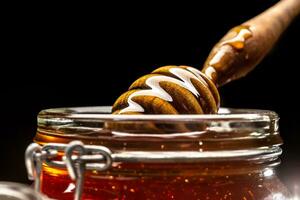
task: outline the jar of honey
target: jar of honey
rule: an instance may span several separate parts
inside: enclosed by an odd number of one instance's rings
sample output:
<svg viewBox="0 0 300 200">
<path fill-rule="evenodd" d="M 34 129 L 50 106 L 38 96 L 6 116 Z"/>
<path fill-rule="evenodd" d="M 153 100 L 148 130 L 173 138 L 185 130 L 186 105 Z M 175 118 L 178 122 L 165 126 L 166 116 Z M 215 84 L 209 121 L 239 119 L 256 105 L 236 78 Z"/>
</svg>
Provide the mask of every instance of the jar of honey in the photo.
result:
<svg viewBox="0 0 300 200">
<path fill-rule="evenodd" d="M 279 157 L 282 151 L 280 147 L 282 143 L 278 130 L 278 115 L 272 111 L 241 109 L 233 109 L 221 108 L 218 114 L 210 115 L 110 115 L 110 107 L 84 107 L 77 108 L 47 109 L 38 114 L 38 127 L 34 142 L 26 152 L 26 162 L 31 178 L 35 177 L 37 183 L 36 188 L 49 197 L 55 199 L 152 199 L 217 200 L 233 199 L 237 200 L 284 199 L 290 199 L 289 192 L 276 175 L 275 170 L 280 162 Z"/>
</svg>

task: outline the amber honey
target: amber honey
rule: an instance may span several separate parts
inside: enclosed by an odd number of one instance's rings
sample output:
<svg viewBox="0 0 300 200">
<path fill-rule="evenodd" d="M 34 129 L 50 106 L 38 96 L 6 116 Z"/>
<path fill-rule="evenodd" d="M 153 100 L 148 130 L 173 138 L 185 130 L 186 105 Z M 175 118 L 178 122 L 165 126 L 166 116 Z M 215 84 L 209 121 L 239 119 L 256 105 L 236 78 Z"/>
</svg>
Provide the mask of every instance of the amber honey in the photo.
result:
<svg viewBox="0 0 300 200">
<path fill-rule="evenodd" d="M 288 192 L 275 175 L 273 169 L 258 170 L 248 169 L 248 174 L 245 169 L 238 165 L 230 170 L 231 174 L 226 174 L 224 169 L 220 166 L 219 172 L 215 171 L 216 175 L 211 172 L 209 167 L 205 168 L 205 164 L 201 164 L 201 167 L 194 164 L 187 165 L 175 164 L 171 165 L 153 164 L 151 167 L 140 164 L 135 166 L 119 165 L 117 171 L 121 168 L 127 169 L 122 172 L 114 173 L 97 174 L 96 172 L 90 172 L 86 173 L 86 179 L 84 189 L 83 199 L 210 199 L 214 200 L 229 199 L 243 199 L 247 200 L 256 199 L 264 199 L 266 198 L 273 199 L 274 195 L 288 197 Z M 74 191 L 74 184 L 65 171 L 46 169 L 43 174 L 42 192 L 52 198 L 65 199 L 73 199 Z M 217 162 L 213 165 L 220 165 Z M 234 163 L 227 162 L 229 165 Z M 146 171 L 145 167 L 149 167 Z M 198 174 L 200 170 L 202 174 Z"/>
<path fill-rule="evenodd" d="M 88 145 L 104 146 L 110 149 L 115 159 L 110 168 L 104 171 L 86 170 L 84 174 L 84 183 L 82 199 L 206 199 L 219 200 L 232 199 L 236 200 L 265 199 L 287 199 L 290 195 L 276 175 L 276 167 L 279 163 L 280 147 L 281 141 L 278 131 L 278 116 L 274 113 L 269 111 L 222 109 L 218 115 L 200 115 L 172 116 L 147 115 L 143 116 L 126 116 L 103 114 L 108 108 L 99 108 L 78 108 L 42 111 L 39 116 L 39 127 L 34 141 L 42 145 L 50 143 L 60 143 L 67 144 L 73 140 L 79 140 Z M 41 179 L 41 191 L 49 197 L 56 199 L 73 199 L 76 186 L 74 181 L 72 181 L 66 168 L 58 168 L 44 163 Z M 120 126 L 107 126 L 108 123 L 117 122 Z M 56 158 L 52 160 L 62 160 L 63 152 Z M 155 129 L 148 129 L 150 122 L 152 127 L 159 127 Z M 122 156 L 122 161 L 118 160 L 118 156 Z M 152 132 L 159 129 L 163 130 L 160 132 Z"/>
</svg>

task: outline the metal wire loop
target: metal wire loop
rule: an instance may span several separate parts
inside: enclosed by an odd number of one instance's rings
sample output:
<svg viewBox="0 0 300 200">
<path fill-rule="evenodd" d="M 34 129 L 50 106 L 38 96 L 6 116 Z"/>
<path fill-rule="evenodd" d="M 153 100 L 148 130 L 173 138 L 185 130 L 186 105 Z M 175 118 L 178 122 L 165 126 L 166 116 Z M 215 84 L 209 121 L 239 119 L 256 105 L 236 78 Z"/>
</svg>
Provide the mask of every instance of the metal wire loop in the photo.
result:
<svg viewBox="0 0 300 200">
<path fill-rule="evenodd" d="M 29 145 L 25 152 L 25 163 L 29 180 L 35 180 L 34 187 L 36 191 L 40 191 L 41 180 L 42 164 L 46 157 L 48 157 L 47 152 L 45 151 L 43 151 L 41 146 L 35 143 L 33 143 Z"/>
</svg>

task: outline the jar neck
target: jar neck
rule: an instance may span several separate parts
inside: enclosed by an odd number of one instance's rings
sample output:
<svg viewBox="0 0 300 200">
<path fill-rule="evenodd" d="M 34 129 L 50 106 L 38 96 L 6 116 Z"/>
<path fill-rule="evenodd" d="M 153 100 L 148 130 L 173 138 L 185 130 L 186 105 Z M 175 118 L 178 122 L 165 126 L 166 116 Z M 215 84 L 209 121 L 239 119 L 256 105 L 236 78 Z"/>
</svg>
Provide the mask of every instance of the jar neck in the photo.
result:
<svg viewBox="0 0 300 200">
<path fill-rule="evenodd" d="M 177 177 L 175 176 L 186 177 L 203 177 L 220 178 L 229 176 L 232 177 L 246 177 L 250 176 L 253 178 L 274 177 L 276 174 L 275 172 L 276 168 L 280 163 L 280 159 L 273 160 L 263 160 L 263 162 L 249 161 L 244 160 L 236 161 L 238 160 L 233 160 L 210 162 L 186 163 L 127 163 L 117 162 L 113 163 L 111 167 L 105 171 L 89 170 L 86 171 L 87 175 L 104 177 L 118 176 L 127 177 L 125 176 L 132 177 L 141 177 L 145 178 L 150 177 L 166 177 L 170 176 Z M 46 164 L 44 167 L 45 172 L 57 175 L 63 175 L 67 176 L 68 174 L 65 168 L 57 168 Z"/>
<path fill-rule="evenodd" d="M 87 170 L 97 174 L 116 175 L 120 174 L 131 175 L 135 175 L 139 173 L 144 176 L 148 175 L 153 176 L 169 175 L 198 176 L 236 176 L 248 174 L 262 174 L 267 170 L 272 170 L 281 163 L 279 158 L 282 150 L 278 146 L 265 149 L 251 149 L 243 151 L 206 151 L 202 152 L 196 151 L 133 151 L 129 150 L 115 151 L 111 151 L 111 155 L 113 162 L 111 166 L 104 172 L 99 172 L 93 169 Z M 55 166 L 50 164 L 55 162 L 56 161 L 63 161 L 66 154 L 65 150 L 69 146 L 66 144 L 53 143 L 45 145 L 46 149 L 58 152 L 55 157 L 51 157 L 49 160 L 54 162 L 46 162 L 51 172 Z M 84 148 L 89 149 L 101 148 L 104 146 L 94 145 L 84 145 Z M 89 155 L 94 155 L 94 152 L 89 152 Z M 64 168 L 61 173 L 64 173 Z"/>
</svg>

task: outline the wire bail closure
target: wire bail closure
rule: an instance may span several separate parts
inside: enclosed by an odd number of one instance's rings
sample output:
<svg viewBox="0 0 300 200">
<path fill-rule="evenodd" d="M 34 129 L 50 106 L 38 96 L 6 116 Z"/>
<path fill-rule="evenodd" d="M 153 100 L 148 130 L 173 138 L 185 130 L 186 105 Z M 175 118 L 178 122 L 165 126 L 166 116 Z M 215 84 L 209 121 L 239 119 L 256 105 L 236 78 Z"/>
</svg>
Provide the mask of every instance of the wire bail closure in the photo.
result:
<svg viewBox="0 0 300 200">
<path fill-rule="evenodd" d="M 76 189 L 75 193 L 74 200 L 80 200 L 82 196 L 82 192 L 84 187 L 84 176 L 86 169 L 86 163 L 93 163 L 99 167 L 97 167 L 98 171 L 104 171 L 110 167 L 112 163 L 111 151 L 107 148 L 102 146 L 93 146 L 85 147 L 83 143 L 79 141 L 75 141 L 68 143 L 70 144 L 66 147 L 65 156 L 66 166 L 70 176 L 72 180 L 76 180 Z M 103 156 L 107 163 L 97 163 L 99 162 L 103 162 Z"/>
<path fill-rule="evenodd" d="M 40 189 L 41 184 L 41 180 L 42 164 L 45 159 L 45 158 L 49 156 L 46 151 L 43 151 L 41 146 L 35 143 L 31 143 L 27 148 L 25 152 L 25 163 L 29 180 L 33 180 L 34 182 L 34 189 L 39 192 L 40 192 L 41 188 Z"/>
<path fill-rule="evenodd" d="M 43 147 L 35 143 L 30 144 L 27 148 L 25 152 L 25 163 L 29 180 L 34 180 L 34 187 L 36 191 L 40 192 L 41 188 L 41 182 L 42 164 L 48 164 L 61 168 L 66 167 L 69 175 L 72 180 L 76 181 L 76 187 L 74 195 L 74 200 L 81 200 L 84 186 L 84 176 L 86 169 L 91 170 L 95 169 L 99 171 L 104 171 L 111 167 L 113 160 L 112 156 L 112 152 L 107 148 L 103 146 L 84 145 L 81 141 L 73 141 L 68 144 L 49 143 Z M 65 156 L 62 157 L 62 160 L 50 160 L 58 155 L 58 151 L 65 151 Z"/>
</svg>

